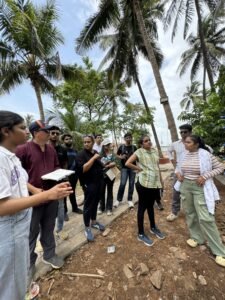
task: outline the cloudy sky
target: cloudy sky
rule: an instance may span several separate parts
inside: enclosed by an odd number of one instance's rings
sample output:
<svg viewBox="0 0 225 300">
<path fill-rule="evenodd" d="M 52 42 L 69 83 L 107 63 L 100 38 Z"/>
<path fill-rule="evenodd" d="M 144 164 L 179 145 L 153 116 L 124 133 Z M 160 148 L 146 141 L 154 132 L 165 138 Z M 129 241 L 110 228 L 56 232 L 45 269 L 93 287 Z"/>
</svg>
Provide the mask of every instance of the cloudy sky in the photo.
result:
<svg viewBox="0 0 225 300">
<path fill-rule="evenodd" d="M 56 0 L 56 4 L 59 10 L 60 19 L 58 25 L 65 39 L 65 43 L 59 49 L 60 56 L 62 63 L 73 63 L 82 64 L 81 57 L 75 53 L 74 49 L 75 43 L 75 39 L 78 35 L 88 17 L 97 10 L 98 0 Z M 164 63 L 161 69 L 161 74 L 174 116 L 177 126 L 181 123 L 176 119 L 180 112 L 180 106 L 179 104 L 183 94 L 190 83 L 189 74 L 185 74 L 181 79 L 176 72 L 180 60 L 180 56 L 183 51 L 187 49 L 187 44 L 183 41 L 181 31 L 176 37 L 173 44 L 171 43 L 170 32 L 165 33 L 159 27 L 159 43 L 165 58 Z M 150 63 L 140 57 L 139 64 L 140 78 L 142 83 L 144 92 L 150 106 L 156 107 L 155 116 L 155 124 L 160 141 L 164 145 L 170 144 L 170 134 L 167 128 L 167 123 L 162 105 L 160 103 L 158 91 L 153 77 Z M 35 118 L 39 118 L 38 109 L 36 98 L 34 91 L 28 81 L 22 85 L 17 87 L 8 95 L 4 95 L 0 97 L 0 109 L 9 110 L 25 115 L 28 113 L 33 114 Z M 86 53 L 93 62 L 96 69 L 104 55 L 96 46 L 91 50 Z M 134 86 L 129 89 L 130 99 L 133 102 L 142 102 L 137 88 L 138 87 Z M 43 95 L 44 108 L 51 108 L 52 102 L 49 97 Z M 38 4 L 45 3 L 45 0 L 32 0 Z"/>
</svg>

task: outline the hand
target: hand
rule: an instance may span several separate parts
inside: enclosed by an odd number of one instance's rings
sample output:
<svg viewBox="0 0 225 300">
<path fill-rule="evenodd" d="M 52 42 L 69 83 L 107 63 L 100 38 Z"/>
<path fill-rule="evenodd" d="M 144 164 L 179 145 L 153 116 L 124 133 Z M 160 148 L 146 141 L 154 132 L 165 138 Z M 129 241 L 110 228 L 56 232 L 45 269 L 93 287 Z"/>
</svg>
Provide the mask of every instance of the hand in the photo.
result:
<svg viewBox="0 0 225 300">
<path fill-rule="evenodd" d="M 100 158 L 100 155 L 97 153 L 95 153 L 93 157 L 94 160 L 96 160 Z"/>
<path fill-rule="evenodd" d="M 47 195 L 47 200 L 52 200 L 61 199 L 66 197 L 73 193 L 72 187 L 71 187 L 69 182 L 65 182 L 58 184 L 52 188 L 50 190 L 46 191 Z"/>
<path fill-rule="evenodd" d="M 121 159 L 127 159 L 127 155 L 126 154 L 122 154 L 124 155 L 121 155 Z"/>
<path fill-rule="evenodd" d="M 196 181 L 197 185 L 202 186 L 203 186 L 206 180 L 206 178 L 205 180 L 203 176 L 199 176 Z"/>
<path fill-rule="evenodd" d="M 184 176 L 183 176 L 178 172 L 177 174 L 176 172 L 176 176 L 178 180 L 178 181 L 183 182 L 184 178 Z"/>
<path fill-rule="evenodd" d="M 141 168 L 139 168 L 135 170 L 138 174 L 140 172 L 144 170 Z"/>
</svg>

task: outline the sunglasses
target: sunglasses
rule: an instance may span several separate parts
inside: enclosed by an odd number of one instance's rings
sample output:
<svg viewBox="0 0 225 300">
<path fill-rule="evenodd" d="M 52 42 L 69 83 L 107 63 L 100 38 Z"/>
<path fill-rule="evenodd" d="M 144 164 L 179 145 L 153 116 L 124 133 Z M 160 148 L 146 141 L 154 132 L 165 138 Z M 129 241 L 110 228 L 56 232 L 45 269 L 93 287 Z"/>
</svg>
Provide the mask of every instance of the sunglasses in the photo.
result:
<svg viewBox="0 0 225 300">
<path fill-rule="evenodd" d="M 59 136 L 61 134 L 59 132 L 55 132 L 51 131 L 50 133 L 51 135 L 55 135 Z"/>
<path fill-rule="evenodd" d="M 45 129 L 39 129 L 38 132 L 42 132 L 41 131 L 46 133 L 49 134 L 51 132 L 49 130 Z"/>
<path fill-rule="evenodd" d="M 189 132 L 187 131 L 180 131 L 180 134 L 187 134 Z"/>
<path fill-rule="evenodd" d="M 147 140 L 143 140 L 143 144 L 144 143 L 150 142 L 150 139 L 145 139 Z"/>
</svg>

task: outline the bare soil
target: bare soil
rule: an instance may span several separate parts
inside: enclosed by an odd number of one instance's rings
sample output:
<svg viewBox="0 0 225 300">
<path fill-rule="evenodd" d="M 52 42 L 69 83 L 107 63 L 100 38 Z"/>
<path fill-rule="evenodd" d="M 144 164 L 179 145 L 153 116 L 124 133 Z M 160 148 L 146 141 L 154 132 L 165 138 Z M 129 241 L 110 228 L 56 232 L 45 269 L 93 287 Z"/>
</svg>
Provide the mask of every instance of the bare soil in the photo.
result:
<svg viewBox="0 0 225 300">
<path fill-rule="evenodd" d="M 152 236 L 155 242 L 152 247 L 148 247 L 137 240 L 136 209 L 125 213 L 112 223 L 110 233 L 105 237 L 98 235 L 93 243 L 86 244 L 68 258 L 62 270 L 52 272 L 40 280 L 41 292 L 40 299 L 68 300 L 72 299 L 119 300 L 132 299 L 136 300 L 147 299 L 155 300 L 164 299 L 172 300 L 185 299 L 197 300 L 218 299 L 225 299 L 225 269 L 215 264 L 214 258 L 207 247 L 203 246 L 192 249 L 186 243 L 188 236 L 184 215 L 181 211 L 179 218 L 172 223 L 166 222 L 166 216 L 170 213 L 171 195 L 171 178 L 166 180 L 163 202 L 165 210 L 161 211 L 155 210 L 158 227 L 168 235 L 165 240 L 159 240 Z M 216 214 L 217 225 L 224 240 L 225 237 L 225 187 L 217 182 L 222 201 L 217 207 Z M 76 277 L 61 274 L 64 272 L 98 274 L 104 274 L 104 279 L 96 279 L 85 277 Z M 150 277 L 158 274 L 158 288 L 154 287 Z M 129 280 L 124 272 L 124 265 L 130 270 L 133 276 Z M 115 253 L 108 254 L 106 248 L 111 245 L 115 245 Z M 149 270 L 141 274 L 140 263 L 145 264 Z M 148 230 L 149 225 L 146 213 L 145 220 L 145 231 L 151 236 Z"/>
</svg>

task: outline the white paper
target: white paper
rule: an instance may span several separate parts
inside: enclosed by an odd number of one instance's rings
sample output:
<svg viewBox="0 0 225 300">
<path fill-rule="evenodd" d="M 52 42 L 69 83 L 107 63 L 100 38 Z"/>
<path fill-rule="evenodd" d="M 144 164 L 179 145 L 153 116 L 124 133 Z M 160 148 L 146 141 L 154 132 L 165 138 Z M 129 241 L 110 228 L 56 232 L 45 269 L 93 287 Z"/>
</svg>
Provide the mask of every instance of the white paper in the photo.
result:
<svg viewBox="0 0 225 300">
<path fill-rule="evenodd" d="M 59 181 L 74 173 L 75 173 L 75 171 L 63 169 L 58 169 L 54 171 L 44 175 L 41 178 L 44 180 L 50 180 Z"/>
<path fill-rule="evenodd" d="M 112 171 L 114 170 L 109 169 L 106 173 L 106 174 L 111 181 L 115 179 L 115 177 L 116 177 L 114 172 Z"/>
<path fill-rule="evenodd" d="M 177 180 L 174 186 L 174 188 L 178 193 L 180 190 L 181 182 Z"/>
</svg>

